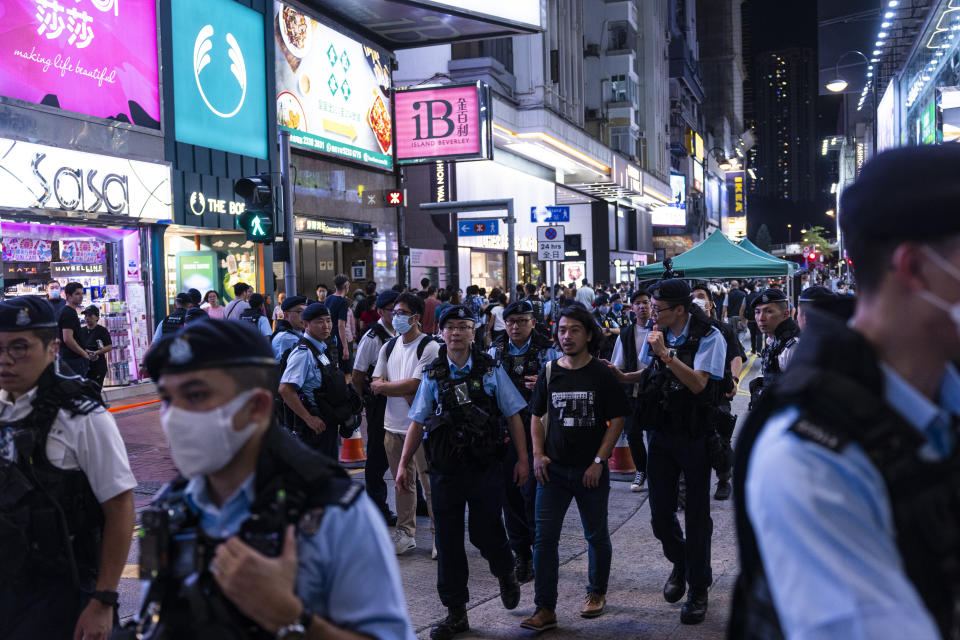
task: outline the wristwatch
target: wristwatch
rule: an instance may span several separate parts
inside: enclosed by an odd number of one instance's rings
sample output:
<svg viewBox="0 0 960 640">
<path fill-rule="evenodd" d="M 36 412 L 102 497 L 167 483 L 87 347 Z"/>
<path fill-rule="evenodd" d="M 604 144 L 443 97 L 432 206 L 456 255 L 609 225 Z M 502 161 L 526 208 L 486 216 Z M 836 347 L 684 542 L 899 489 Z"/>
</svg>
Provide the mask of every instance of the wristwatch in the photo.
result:
<svg viewBox="0 0 960 640">
<path fill-rule="evenodd" d="M 106 606 L 113 607 L 117 607 L 119 598 L 117 591 L 101 590 L 103 591 L 94 591 L 92 595 L 93 599 L 98 601 Z"/>
<path fill-rule="evenodd" d="M 276 636 L 277 640 L 305 640 L 313 619 L 313 613 L 305 607 L 303 612 L 297 621 L 289 625 L 280 628 L 277 632 Z"/>
<path fill-rule="evenodd" d="M 603 464 L 607 461 L 606 460 L 598 456 L 593 459 L 594 464 Z"/>
<path fill-rule="evenodd" d="M 669 364 L 675 358 L 676 354 L 676 349 L 669 349 L 668 352 L 667 357 L 663 360 L 664 364 Z"/>
</svg>

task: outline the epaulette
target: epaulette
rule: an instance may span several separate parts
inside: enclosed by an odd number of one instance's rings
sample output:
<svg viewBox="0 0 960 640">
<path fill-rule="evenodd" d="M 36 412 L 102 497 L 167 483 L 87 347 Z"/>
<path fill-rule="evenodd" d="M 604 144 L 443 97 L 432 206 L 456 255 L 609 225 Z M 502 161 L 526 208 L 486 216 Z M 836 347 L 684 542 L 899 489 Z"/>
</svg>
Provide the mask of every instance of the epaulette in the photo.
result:
<svg viewBox="0 0 960 640">
<path fill-rule="evenodd" d="M 804 440 L 811 441 L 835 452 L 839 452 L 849 443 L 850 438 L 844 434 L 842 434 L 813 422 L 801 416 L 788 430 Z"/>
</svg>

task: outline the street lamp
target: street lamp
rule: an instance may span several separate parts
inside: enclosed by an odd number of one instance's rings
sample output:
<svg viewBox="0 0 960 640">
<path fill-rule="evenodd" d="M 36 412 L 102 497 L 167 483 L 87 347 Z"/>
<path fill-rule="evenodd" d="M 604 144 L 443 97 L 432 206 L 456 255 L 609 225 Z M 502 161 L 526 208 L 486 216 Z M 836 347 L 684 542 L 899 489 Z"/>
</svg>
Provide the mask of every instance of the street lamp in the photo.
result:
<svg viewBox="0 0 960 640">
<path fill-rule="evenodd" d="M 718 168 L 722 171 L 727 172 L 734 168 L 734 164 L 726 156 L 725 150 L 718 146 L 710 148 L 709 152 L 720 152 L 713 157 L 718 163 Z"/>
<path fill-rule="evenodd" d="M 859 56 L 863 59 L 868 71 L 867 76 L 871 91 L 874 111 L 872 122 L 872 145 L 874 154 L 877 148 L 877 112 L 878 108 L 877 97 L 877 88 L 878 76 L 877 72 L 872 72 L 871 61 L 865 54 L 857 50 L 849 50 L 840 55 L 837 59 L 835 66 L 835 78 L 825 84 L 825 88 L 832 93 L 844 93 L 843 112 L 844 132 L 847 136 L 847 101 L 845 92 L 849 85 L 848 81 L 841 75 L 839 67 L 843 59 L 849 55 Z"/>
<path fill-rule="evenodd" d="M 789 224 L 786 225 L 788 229 L 788 243 L 792 243 L 792 224 L 787 223 Z"/>
</svg>

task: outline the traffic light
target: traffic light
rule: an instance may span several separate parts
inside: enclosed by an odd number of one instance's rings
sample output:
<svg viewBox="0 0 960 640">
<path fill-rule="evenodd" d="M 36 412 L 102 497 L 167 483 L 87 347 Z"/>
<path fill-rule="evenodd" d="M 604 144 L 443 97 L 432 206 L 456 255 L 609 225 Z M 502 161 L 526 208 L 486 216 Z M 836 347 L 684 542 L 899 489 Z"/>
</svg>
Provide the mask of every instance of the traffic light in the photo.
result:
<svg viewBox="0 0 960 640">
<path fill-rule="evenodd" d="M 272 243 L 275 237 L 273 219 L 273 192 L 271 175 L 267 173 L 245 177 L 237 181 L 235 188 L 235 193 L 244 199 L 246 204 L 244 212 L 238 216 L 237 221 L 238 226 L 245 231 L 248 240 L 261 243 Z"/>
<path fill-rule="evenodd" d="M 811 252 L 808 256 L 808 260 L 811 262 L 816 262 L 817 258 L 817 256 L 816 252 L 812 251 Z"/>
</svg>

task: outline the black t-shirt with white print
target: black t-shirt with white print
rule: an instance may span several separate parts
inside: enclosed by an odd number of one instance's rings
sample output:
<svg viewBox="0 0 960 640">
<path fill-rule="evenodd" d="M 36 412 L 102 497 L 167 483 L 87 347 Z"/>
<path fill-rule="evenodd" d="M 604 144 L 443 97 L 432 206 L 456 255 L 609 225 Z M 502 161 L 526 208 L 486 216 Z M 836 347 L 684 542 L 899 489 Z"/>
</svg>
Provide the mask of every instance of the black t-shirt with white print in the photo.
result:
<svg viewBox="0 0 960 640">
<path fill-rule="evenodd" d="M 573 370 L 563 368 L 558 360 L 552 364 L 549 388 L 549 404 L 545 368 L 541 369 L 530 403 L 530 409 L 533 414 L 542 416 L 550 408 L 549 424 L 545 446 L 545 453 L 554 463 L 575 468 L 585 468 L 592 463 L 600 447 L 607 428 L 607 422 L 618 417 L 625 417 L 629 412 L 627 399 L 621 386 L 614 375 L 604 363 L 594 357 L 589 363 L 579 369 Z"/>
</svg>

